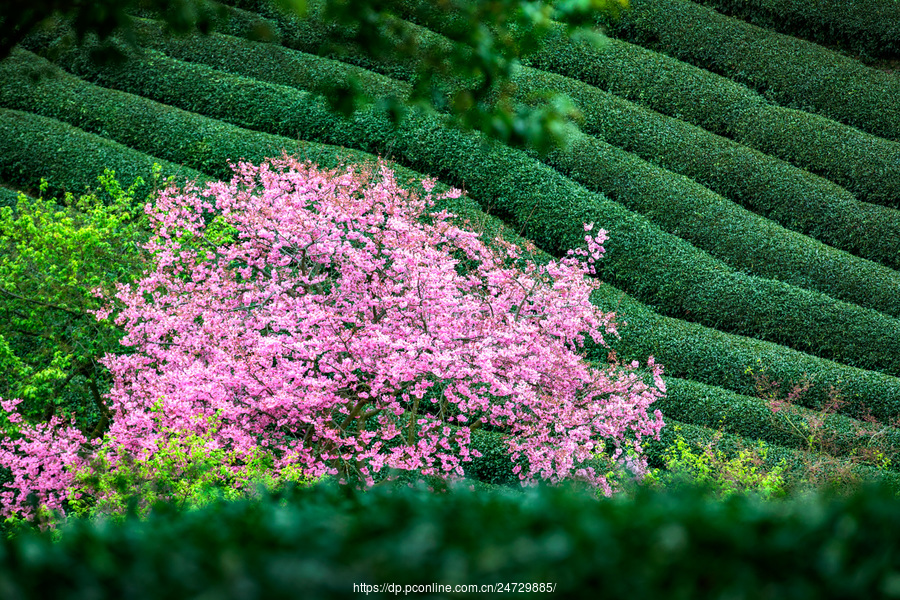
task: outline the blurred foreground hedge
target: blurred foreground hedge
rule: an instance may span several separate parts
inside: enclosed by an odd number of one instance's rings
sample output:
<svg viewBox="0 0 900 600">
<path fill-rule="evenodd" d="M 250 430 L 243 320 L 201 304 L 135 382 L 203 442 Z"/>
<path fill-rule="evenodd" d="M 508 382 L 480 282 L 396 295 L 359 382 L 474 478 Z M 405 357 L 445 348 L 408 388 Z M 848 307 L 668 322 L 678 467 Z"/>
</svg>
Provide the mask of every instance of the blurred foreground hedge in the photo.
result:
<svg viewBox="0 0 900 600">
<path fill-rule="evenodd" d="M 305 598 L 366 596 L 353 584 L 394 584 L 403 585 L 527 583 L 555 583 L 553 595 L 640 599 L 763 598 L 863 598 L 900 596 L 900 499 L 887 490 L 874 488 L 846 497 L 806 496 L 783 502 L 766 502 L 743 495 L 719 502 L 691 489 L 665 493 L 642 491 L 633 496 L 598 501 L 570 490 L 554 488 L 497 491 L 457 489 L 445 494 L 405 488 L 377 488 L 364 493 L 329 484 L 256 500 L 214 504 L 188 513 L 162 507 L 146 521 L 69 523 L 54 543 L 49 534 L 24 533 L 0 543 L 0 598 Z M 480 597 L 484 593 L 416 594 L 420 597 Z M 369 592 L 369 598 L 396 595 Z"/>
</svg>

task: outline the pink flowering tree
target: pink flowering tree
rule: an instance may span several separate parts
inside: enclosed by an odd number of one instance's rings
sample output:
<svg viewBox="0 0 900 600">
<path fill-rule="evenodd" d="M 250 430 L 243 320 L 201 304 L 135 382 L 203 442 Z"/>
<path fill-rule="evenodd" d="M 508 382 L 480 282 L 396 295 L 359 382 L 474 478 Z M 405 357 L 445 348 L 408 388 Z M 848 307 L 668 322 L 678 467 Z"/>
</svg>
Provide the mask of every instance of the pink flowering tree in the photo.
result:
<svg viewBox="0 0 900 600">
<path fill-rule="evenodd" d="M 235 472 L 265 454 L 272 474 L 288 471 L 372 484 L 387 468 L 448 477 L 463 476 L 465 464 L 478 454 L 470 446 L 470 430 L 481 426 L 501 433 L 522 481 L 578 479 L 608 494 L 614 491 L 606 472 L 587 465 L 599 456 L 642 472 L 642 437 L 658 435 L 663 418 L 649 406 L 665 392 L 660 369 L 651 359 L 649 379 L 630 365 L 592 366 L 577 353 L 587 336 L 602 344 L 604 334 L 615 334 L 614 315 L 600 312 L 588 299 L 598 283 L 589 277 L 607 234 L 586 225 L 585 246 L 543 266 L 523 259 L 518 248 L 499 239 L 488 242 L 452 223 L 452 213 L 434 211 L 433 182 L 423 182 L 424 195 L 401 188 L 388 168 L 327 171 L 285 157 L 256 166 L 240 163 L 231 182 L 212 183 L 204 189 L 168 189 L 148 211 L 156 235 L 148 245 L 154 265 L 137 284 L 120 287 L 115 322 L 127 332 L 122 342 L 131 351 L 104 358 L 115 380 L 109 398 L 114 417 L 104 440 L 90 443 L 65 423 L 20 427 L 20 433 L 3 441 L 0 460 L 13 471 L 13 481 L 3 492 L 4 511 L 27 511 L 25 496 L 34 491 L 48 507 L 60 509 L 73 491 L 71 477 L 89 467 L 92 454 L 105 450 L 107 462 L 154 455 L 174 431 L 200 435 L 210 451 L 226 451 Z M 112 305 L 97 318 L 109 318 Z"/>
</svg>

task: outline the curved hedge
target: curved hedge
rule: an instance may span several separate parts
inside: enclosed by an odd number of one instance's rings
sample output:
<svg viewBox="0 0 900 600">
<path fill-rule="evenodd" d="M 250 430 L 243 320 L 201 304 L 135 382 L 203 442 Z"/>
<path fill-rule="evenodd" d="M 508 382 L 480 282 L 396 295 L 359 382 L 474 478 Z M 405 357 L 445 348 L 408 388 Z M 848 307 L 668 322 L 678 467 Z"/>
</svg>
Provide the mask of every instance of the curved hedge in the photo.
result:
<svg viewBox="0 0 900 600">
<path fill-rule="evenodd" d="M 632 44 L 612 40 L 602 49 L 571 43 L 558 31 L 539 53 L 529 58 L 530 66 L 575 78 L 660 112 L 691 123 L 788 162 L 843 186 L 866 201 L 900 208 L 900 144 L 870 135 L 821 116 L 767 104 L 762 97 L 731 80 Z"/>
<path fill-rule="evenodd" d="M 652 165 L 633 155 L 591 137 L 577 135 L 570 150 L 551 152 L 545 162 L 590 190 L 601 192 L 631 210 L 644 215 L 663 230 L 674 234 L 738 270 L 822 293 L 894 316 L 900 315 L 900 273 L 876 263 L 860 259 L 782 227 L 736 205 L 690 179 Z"/>
<path fill-rule="evenodd" d="M 900 54 L 900 3 L 882 0 L 794 0 L 787 2 L 780 0 L 701 0 L 702 4 L 708 5 L 723 13 L 740 18 L 760 27 L 777 30 L 782 33 L 847 50 L 872 58 L 896 59 Z"/>
<path fill-rule="evenodd" d="M 783 105 L 819 113 L 884 138 L 900 141 L 900 78 L 864 66 L 857 61 L 811 43 L 763 29 L 733 18 L 722 15 L 711 9 L 685 0 L 633 0 L 620 19 L 604 19 L 603 24 L 618 37 L 658 50 L 748 85 L 762 92 L 773 101 Z"/>
<path fill-rule="evenodd" d="M 858 201 L 853 194 L 825 179 L 811 174 L 788 163 L 685 122 L 647 109 L 574 79 L 526 67 L 520 70 L 515 79 L 520 98 L 547 88 L 564 93 L 572 100 L 582 113 L 581 129 L 652 163 L 689 177 L 708 188 L 788 228 L 810 236 L 830 245 L 896 269 L 900 267 L 900 211 L 875 204 Z M 207 37 L 207 44 L 217 43 Z"/>
<path fill-rule="evenodd" d="M 198 172 L 137 151 L 105 138 L 89 134 L 68 124 L 25 112 L 0 108 L 0 181 L 25 190 L 37 190 L 42 178 L 48 182 L 47 196 L 61 197 L 67 192 L 77 195 L 95 187 L 105 167 L 114 170 L 119 181 L 131 183 L 140 176 L 146 182 L 135 191 L 135 197 L 144 197 L 153 190 L 153 183 L 150 177 L 155 163 L 161 165 L 161 174 L 165 177 L 173 177 L 180 182 L 193 181 L 202 178 Z"/>
<path fill-rule="evenodd" d="M 444 126 L 439 119 L 423 116 L 409 119 L 397 130 L 385 114 L 366 110 L 349 122 L 326 110 L 321 101 L 302 91 L 243 78 L 198 65 L 176 61 L 150 50 L 144 59 L 131 61 L 126 68 L 99 68 L 74 56 L 59 57 L 71 70 L 90 72 L 99 82 L 252 129 L 371 151 L 391 149 L 416 168 L 466 186 L 482 199 L 495 198 L 493 204 L 520 225 L 535 242 L 558 253 L 582 243 L 581 222 L 599 222 L 611 232 L 607 255 L 601 266 L 601 276 L 674 316 L 688 316 L 718 328 L 758 337 L 852 365 L 900 374 L 900 321 L 807 290 L 738 273 L 676 237 L 664 233 L 643 218 L 598 194 L 591 193 L 519 151 L 485 142 L 482 138 Z"/>
</svg>

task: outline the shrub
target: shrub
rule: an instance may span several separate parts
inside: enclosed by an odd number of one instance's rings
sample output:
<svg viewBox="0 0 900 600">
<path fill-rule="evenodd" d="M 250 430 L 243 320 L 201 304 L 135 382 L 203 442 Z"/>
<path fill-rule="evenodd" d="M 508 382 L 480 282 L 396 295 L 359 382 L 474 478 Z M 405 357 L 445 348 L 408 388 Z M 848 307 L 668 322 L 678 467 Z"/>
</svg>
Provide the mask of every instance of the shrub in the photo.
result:
<svg viewBox="0 0 900 600">
<path fill-rule="evenodd" d="M 581 596 L 584 590 L 602 586 L 609 598 L 703 600 L 723 597 L 813 597 L 825 600 L 897 596 L 898 500 L 894 490 L 873 488 L 841 498 L 818 494 L 779 502 L 734 494 L 724 501 L 686 490 L 675 493 L 642 492 L 626 502 L 595 500 L 566 490 L 546 487 L 523 492 L 455 490 L 439 495 L 418 489 L 376 489 L 363 492 L 336 486 L 313 486 L 248 502 L 218 502 L 189 513 L 161 507 L 146 520 L 129 519 L 120 524 L 82 520 L 69 524 L 54 543 L 49 535 L 28 534 L 0 541 L 0 570 L 9 598 L 91 596 L 100 598 L 126 597 L 138 600 L 236 596 L 238 593 L 271 600 L 310 597 L 359 597 L 360 585 L 380 586 L 392 595 L 429 589 L 433 595 L 453 595 L 453 587 L 520 583 L 547 586 L 561 596 Z M 436 585 L 451 585 L 450 594 L 435 593 Z"/>
<path fill-rule="evenodd" d="M 108 139 L 94 135 L 56 120 L 25 112 L 0 108 L 0 181 L 38 196 L 42 180 L 46 182 L 45 194 L 49 197 L 64 198 L 67 192 L 79 196 L 88 191 L 107 168 L 115 172 L 121 181 L 134 181 L 141 177 L 144 183 L 133 191 L 136 197 L 143 198 L 153 191 L 154 184 L 150 176 L 156 164 L 160 165 L 163 178 L 174 177 L 179 183 L 199 178 L 199 173 L 164 160 L 141 153 Z"/>
<path fill-rule="evenodd" d="M 169 189 L 161 195 L 151 216 L 155 236 L 148 245 L 156 263 L 143 279 L 116 294 L 125 307 L 115 318 L 133 352 L 103 359 L 115 378 L 110 397 L 115 417 L 100 452 L 114 467 L 128 455 L 140 460 L 168 445 L 171 432 L 213 435 L 207 450 L 235 456 L 235 475 L 244 476 L 260 451 L 271 455 L 273 478 L 300 471 L 306 478 L 330 475 L 371 485 L 384 468 L 418 472 L 424 475 L 461 476 L 470 456 L 470 429 L 483 427 L 504 432 L 511 460 L 524 459 L 512 469 L 523 481 L 575 479 L 607 494 L 613 491 L 606 474 L 585 463 L 601 455 L 642 475 L 642 437 L 655 437 L 662 425 L 661 414 L 647 411 L 665 387 L 651 357 L 651 383 L 621 364 L 594 369 L 575 353 L 588 335 L 596 344 L 615 331 L 614 321 L 588 302 L 596 283 L 584 278 L 603 251 L 604 231 L 584 235 L 587 247 L 544 265 L 515 266 L 522 250 L 498 241 L 498 250 L 489 249 L 476 235 L 451 226 L 447 212 L 432 213 L 422 222 L 430 196 L 421 199 L 396 185 L 392 172 L 322 171 L 286 158 L 256 167 L 242 163 L 233 181 L 198 189 Z M 22 439 L 4 439 L 4 460 L 15 480 L 3 494 L 6 512 L 30 516 L 27 495 L 37 488 L 48 509 L 64 508 L 73 478 L 90 460 L 78 431 L 62 428 L 56 445 L 46 445 L 49 427 L 21 428 Z M 35 463 L 54 479 L 36 483 Z M 210 418 L 221 424 L 214 432 L 206 428 Z M 111 307 L 96 312 L 105 319 Z"/>
<path fill-rule="evenodd" d="M 696 485 L 708 489 L 717 496 L 724 498 L 739 493 L 757 493 L 765 498 L 785 496 L 784 462 L 770 468 L 762 467 L 768 457 L 768 447 L 760 441 L 756 447 L 740 449 L 736 456 L 730 457 L 718 447 L 718 435 L 709 441 L 698 452 L 681 434 L 681 427 L 675 426 L 676 438 L 673 446 L 666 449 L 664 456 L 665 470 L 652 470 L 645 479 L 648 485 L 667 487 L 678 485 Z"/>
<path fill-rule="evenodd" d="M 864 59 L 882 58 L 891 59 L 900 55 L 900 7 L 897 3 L 878 0 L 797 0 L 787 3 L 776 0 L 703 0 L 703 3 L 731 16 L 735 16 L 758 26 L 863 55 Z"/>
<path fill-rule="evenodd" d="M 109 382 L 97 359 L 118 347 L 119 331 L 108 323 L 98 323 L 91 313 L 102 304 L 96 292 L 113 293 L 116 283 L 129 283 L 140 275 L 146 263 L 140 245 L 147 237 L 139 201 L 134 198 L 136 188 L 146 187 L 140 178 L 127 189 L 121 187 L 110 170 L 99 177 L 101 190 L 76 198 L 70 194 L 57 201 L 20 196 L 14 209 L 7 206 L 0 211 L 0 346 L 5 349 L 0 358 L 0 366 L 7 374 L 0 383 L 0 397 L 25 399 L 20 410 L 31 419 L 47 420 L 57 412 L 77 418 L 81 428 L 99 436 L 106 425 L 107 409 L 100 397 Z"/>
<path fill-rule="evenodd" d="M 693 124 L 790 163 L 846 188 L 863 200 L 897 208 L 900 196 L 900 168 L 897 142 L 879 138 L 822 116 L 770 104 L 760 95 L 729 79 L 644 48 L 614 39 L 602 51 L 566 41 L 561 35 L 548 41 L 541 52 L 529 58 L 529 66 L 575 78 L 662 113 Z M 799 80 L 804 83 L 812 78 L 805 76 Z M 713 42 L 708 48 L 719 48 Z"/>
<path fill-rule="evenodd" d="M 868 68 L 854 60 L 814 44 L 762 29 L 737 19 L 724 16 L 704 6 L 682 0 L 634 0 L 620 20 L 603 19 L 604 24 L 618 37 L 658 50 L 758 89 L 770 100 L 786 106 L 819 113 L 877 136 L 896 141 L 900 140 L 900 121 L 895 100 L 900 92 L 900 82 L 892 75 Z"/>
</svg>

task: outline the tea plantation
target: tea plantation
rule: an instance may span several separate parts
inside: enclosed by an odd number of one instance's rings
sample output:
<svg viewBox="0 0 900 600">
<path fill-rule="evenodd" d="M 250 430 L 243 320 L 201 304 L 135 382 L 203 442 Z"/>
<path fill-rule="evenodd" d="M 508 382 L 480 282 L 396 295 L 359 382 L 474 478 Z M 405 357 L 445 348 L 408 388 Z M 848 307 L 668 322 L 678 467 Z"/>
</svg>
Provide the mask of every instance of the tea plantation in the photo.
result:
<svg viewBox="0 0 900 600">
<path fill-rule="evenodd" d="M 396 127 L 377 101 L 344 118 L 330 109 L 319 94 L 356 85 L 374 99 L 410 96 L 416 65 L 408 59 L 327 52 L 328 21 L 287 17 L 262 0 L 226 1 L 233 16 L 208 35 L 173 37 L 152 13 L 135 14 L 138 45 L 121 65 L 92 61 L 89 46 L 72 47 L 63 22 L 27 38 L 0 67 L 0 204 L 14 205 L 14 191 L 37 197 L 41 179 L 47 180 L 44 197 L 83 192 L 108 167 L 124 185 L 149 176 L 154 162 L 178 181 L 228 179 L 233 161 L 258 161 L 287 152 L 328 167 L 389 158 L 403 180 L 432 176 L 467 193 L 450 208 L 486 231 L 536 243 L 539 262 L 582 243 L 585 222 L 610 232 L 597 275 L 604 283 L 591 300 L 619 317 L 621 338 L 608 340 L 618 360 L 643 362 L 651 355 L 664 366 L 668 394 L 656 403 L 667 425 L 648 449 L 654 468 L 671 467 L 676 440 L 731 457 L 750 450 L 759 473 L 779 469 L 797 490 L 806 482 L 841 484 L 877 479 L 894 492 L 900 490 L 900 73 L 888 68 L 900 55 L 900 10 L 892 0 L 779 2 L 772 0 L 634 0 L 620 18 L 599 19 L 610 39 L 600 48 L 568 39 L 561 24 L 515 74 L 515 101 L 528 103 L 544 89 L 566 93 L 581 113 L 580 132 L 568 146 L 545 154 L 511 147 L 450 125 L 443 114 L 412 114 Z M 293 510 L 270 500 L 269 513 L 250 505 L 214 509 L 223 521 L 255 520 L 256 535 L 205 530 L 201 519 L 156 527 L 148 557 L 180 538 L 224 548 L 216 561 L 197 555 L 184 558 L 201 580 L 222 576 L 262 597 L 286 595 L 295 566 L 320 594 L 350 594 L 331 585 L 340 578 L 414 582 L 511 580 L 524 572 L 535 582 L 564 573 L 562 589 L 574 590 L 620 573 L 647 580 L 646 587 L 613 586 L 617 594 L 651 598 L 661 588 L 675 597 L 850 597 L 868 592 L 900 596 L 896 549 L 886 550 L 884 561 L 851 565 L 851 527 L 871 535 L 870 555 L 885 541 L 873 513 L 897 521 L 887 490 L 839 501 L 807 499 L 779 510 L 744 497 L 718 506 L 690 495 L 656 499 L 637 493 L 638 508 L 608 505 L 602 522 L 579 501 L 548 491 L 510 509 L 508 492 L 485 491 L 485 501 L 464 494 L 400 508 L 388 505 L 383 494 L 366 497 L 327 489 Z M 732 582 L 710 565 L 707 582 L 678 552 L 714 559 L 699 521 L 707 518 L 722 536 L 733 516 L 754 532 L 773 568 L 793 569 L 791 582 L 768 588 L 751 567 L 723 566 Z M 309 535 L 323 549 L 298 557 L 254 537 L 324 512 L 327 501 L 347 506 L 346 526 Z M 382 530 L 358 516 L 367 510 L 409 522 L 394 531 L 393 559 L 419 561 L 423 578 L 408 578 L 359 544 Z M 81 544 L 141 551 L 128 540 L 133 530 L 90 532 L 79 528 L 60 547 L 33 545 L 38 562 L 69 561 Z M 517 482 L 496 438 L 484 433 L 474 440 L 484 455 L 467 472 L 488 489 Z M 419 10 L 428 1 L 398 0 L 390 3 L 401 17 L 415 18 L 420 41 L 432 48 L 449 48 L 454 22 Z M 588 531 L 600 539 L 654 534 L 655 551 L 627 561 L 633 549 L 612 540 L 603 560 L 586 561 Z M 529 531 L 534 545 L 520 551 L 504 546 L 477 503 L 510 526 Z M 481 546 L 427 516 L 428 510 L 445 511 L 494 540 Z M 109 589 L 115 560 L 85 575 L 67 582 L 71 589 Z M 247 584 L 249 564 L 233 558 L 244 544 L 260 550 L 267 577 Z M 815 560 L 787 567 L 792 532 L 806 540 Z M 536 506 L 574 514 L 572 529 L 544 520 Z M 30 574 L 26 550 L 6 549 L 0 559 Z M 265 42 L 243 37 L 246 23 L 263 24 L 277 36 Z M 17 591 L 39 595 L 54 586 L 36 575 Z M 158 558 L 142 564 L 139 577 L 153 579 L 166 570 Z M 751 543 L 729 538 L 722 551 L 741 557 Z M 606 362 L 610 348 L 588 347 L 587 358 Z M 430 535 L 455 549 L 453 556 L 436 554 Z M 478 568 L 452 558 L 475 552 Z M 334 565 L 337 555 L 354 557 L 344 571 Z M 0 593 L 12 582 L 10 570 L 0 572 Z M 204 587 L 185 586 L 178 594 L 191 597 Z M 130 594 L 127 580 L 115 581 L 120 594 Z M 847 509 L 852 527 L 834 515 Z"/>
</svg>

